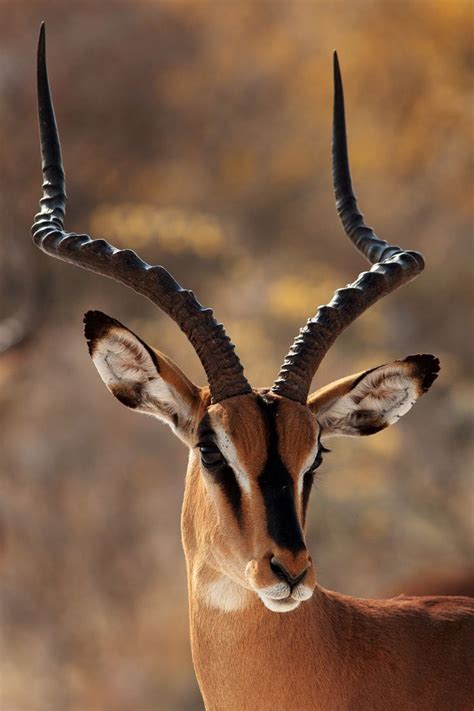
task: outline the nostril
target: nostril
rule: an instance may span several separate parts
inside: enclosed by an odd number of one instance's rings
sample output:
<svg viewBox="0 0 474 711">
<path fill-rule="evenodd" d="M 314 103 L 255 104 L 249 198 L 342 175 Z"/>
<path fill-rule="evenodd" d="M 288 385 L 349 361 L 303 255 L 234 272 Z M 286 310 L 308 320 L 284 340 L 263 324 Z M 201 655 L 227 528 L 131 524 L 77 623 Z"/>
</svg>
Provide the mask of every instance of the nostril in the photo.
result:
<svg viewBox="0 0 474 711">
<path fill-rule="evenodd" d="M 306 569 L 302 571 L 299 575 L 293 578 L 292 579 L 291 585 L 294 586 L 295 586 L 301 582 L 305 577 L 307 572 L 307 567 Z"/>
<path fill-rule="evenodd" d="M 296 576 L 291 575 L 281 563 L 273 556 L 270 561 L 270 566 L 273 572 L 279 577 L 287 582 L 292 587 L 296 586 L 300 582 L 301 582 L 306 575 L 307 571 L 306 567 L 301 573 Z"/>
<path fill-rule="evenodd" d="M 288 574 L 287 572 L 281 564 L 274 558 L 273 557 L 270 561 L 270 566 L 273 572 L 279 577 L 284 580 L 288 582 Z"/>
</svg>

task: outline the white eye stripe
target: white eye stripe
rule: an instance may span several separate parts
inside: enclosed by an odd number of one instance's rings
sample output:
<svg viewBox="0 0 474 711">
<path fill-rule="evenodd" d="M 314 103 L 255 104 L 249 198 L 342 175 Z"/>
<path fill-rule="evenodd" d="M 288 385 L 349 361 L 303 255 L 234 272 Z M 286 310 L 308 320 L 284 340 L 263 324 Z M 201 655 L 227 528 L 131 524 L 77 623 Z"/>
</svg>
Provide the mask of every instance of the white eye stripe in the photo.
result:
<svg viewBox="0 0 474 711">
<path fill-rule="evenodd" d="M 250 495 L 251 491 L 250 478 L 248 474 L 240 461 L 234 445 L 229 436 L 218 421 L 213 421 L 211 416 L 211 421 L 216 437 L 216 443 L 221 452 L 234 472 L 237 480 L 241 488 L 246 494 Z"/>
<path fill-rule="evenodd" d="M 298 493 L 301 497 L 303 491 L 304 477 L 305 473 L 309 470 L 311 466 L 314 462 L 317 456 L 320 444 L 317 440 L 314 446 L 308 455 L 304 462 L 298 478 Z"/>
</svg>

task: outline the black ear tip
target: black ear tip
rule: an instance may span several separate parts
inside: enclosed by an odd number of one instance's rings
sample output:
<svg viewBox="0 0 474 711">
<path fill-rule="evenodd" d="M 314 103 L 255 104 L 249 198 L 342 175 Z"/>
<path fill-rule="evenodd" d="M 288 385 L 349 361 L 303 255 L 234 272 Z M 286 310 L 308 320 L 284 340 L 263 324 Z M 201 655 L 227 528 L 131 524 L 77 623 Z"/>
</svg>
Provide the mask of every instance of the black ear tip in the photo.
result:
<svg viewBox="0 0 474 711">
<path fill-rule="evenodd" d="M 416 376 L 420 379 L 423 392 L 427 392 L 438 376 L 440 369 L 440 362 L 438 358 L 431 354 L 417 354 L 409 356 L 405 359 L 405 361 L 414 365 Z"/>
<path fill-rule="evenodd" d="M 84 321 L 84 331 L 91 333 L 96 332 L 105 328 L 117 327 L 124 328 L 120 322 L 104 313 L 97 310 L 89 310 L 84 316 L 83 323 Z"/>
<path fill-rule="evenodd" d="M 111 328 L 115 327 L 124 328 L 120 322 L 100 311 L 95 310 L 86 312 L 83 319 L 84 327 L 84 335 L 87 341 L 90 355 L 92 355 L 95 345 L 101 338 L 107 335 Z"/>
</svg>

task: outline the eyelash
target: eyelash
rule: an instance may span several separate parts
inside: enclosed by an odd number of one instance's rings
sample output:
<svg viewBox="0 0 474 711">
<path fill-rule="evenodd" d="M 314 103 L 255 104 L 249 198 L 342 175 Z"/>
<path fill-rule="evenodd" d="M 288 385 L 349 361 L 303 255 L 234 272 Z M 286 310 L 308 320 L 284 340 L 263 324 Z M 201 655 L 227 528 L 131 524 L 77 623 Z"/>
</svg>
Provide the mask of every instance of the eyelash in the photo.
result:
<svg viewBox="0 0 474 711">
<path fill-rule="evenodd" d="M 307 473 L 312 473 L 316 471 L 320 467 L 323 462 L 323 454 L 329 453 L 331 451 L 319 442 L 319 446 L 317 454 L 315 459 L 313 463 L 309 469 L 308 469 Z"/>
</svg>

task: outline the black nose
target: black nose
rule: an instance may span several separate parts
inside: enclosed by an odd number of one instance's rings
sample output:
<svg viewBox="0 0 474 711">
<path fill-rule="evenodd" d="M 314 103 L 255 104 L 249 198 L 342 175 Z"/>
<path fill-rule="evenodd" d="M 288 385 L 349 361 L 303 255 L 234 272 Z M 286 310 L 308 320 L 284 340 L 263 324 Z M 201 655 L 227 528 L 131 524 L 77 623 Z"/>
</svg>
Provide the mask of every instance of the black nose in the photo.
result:
<svg viewBox="0 0 474 711">
<path fill-rule="evenodd" d="M 306 575 L 307 571 L 307 567 L 300 573 L 295 576 L 291 575 L 281 563 L 273 556 L 270 561 L 270 566 L 274 573 L 279 577 L 287 582 L 292 587 L 296 586 L 300 582 L 303 580 Z"/>
</svg>

